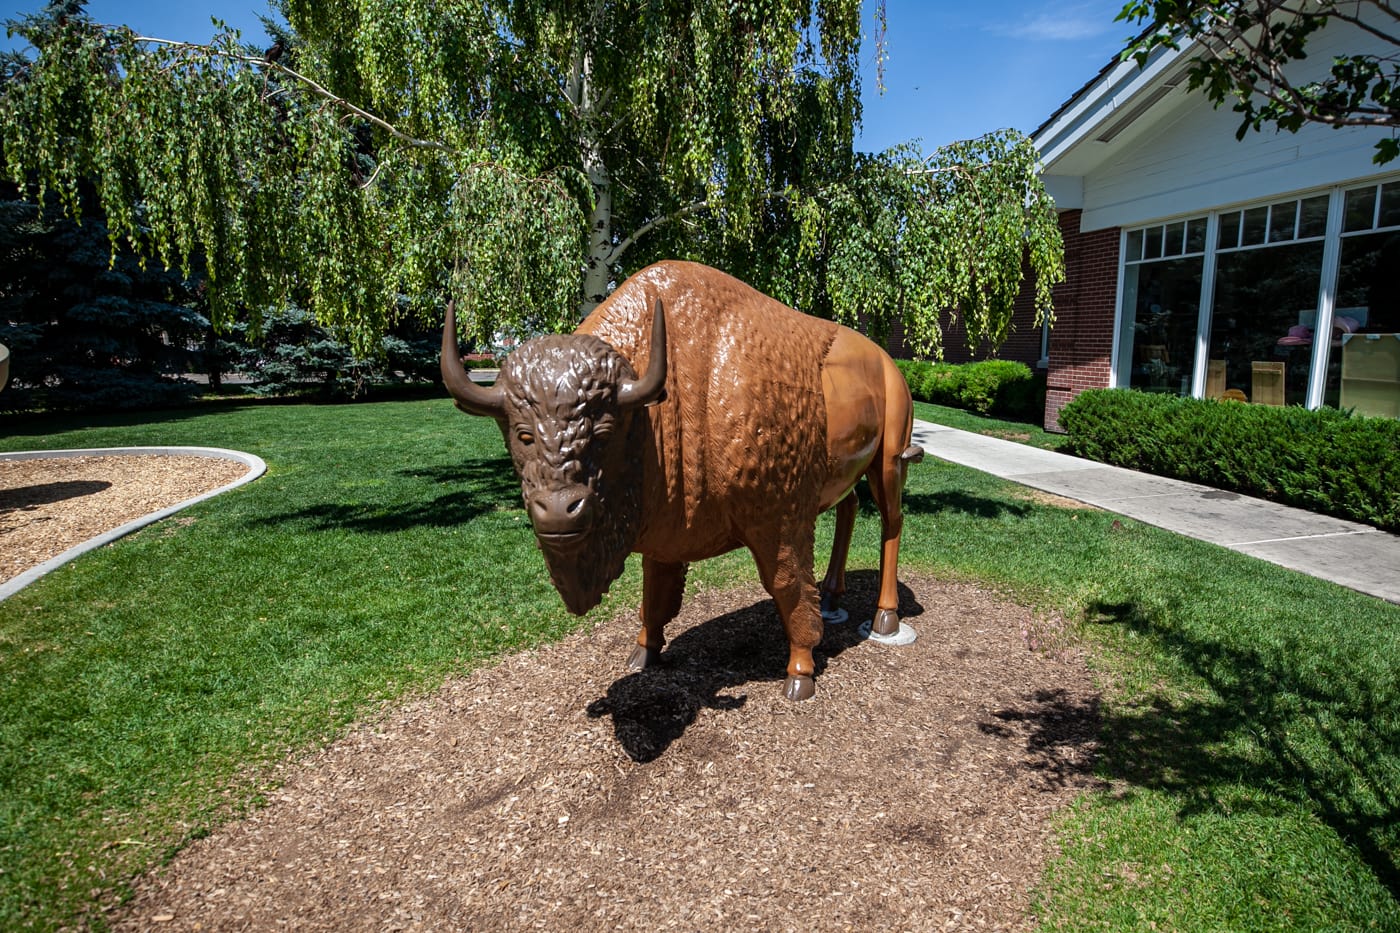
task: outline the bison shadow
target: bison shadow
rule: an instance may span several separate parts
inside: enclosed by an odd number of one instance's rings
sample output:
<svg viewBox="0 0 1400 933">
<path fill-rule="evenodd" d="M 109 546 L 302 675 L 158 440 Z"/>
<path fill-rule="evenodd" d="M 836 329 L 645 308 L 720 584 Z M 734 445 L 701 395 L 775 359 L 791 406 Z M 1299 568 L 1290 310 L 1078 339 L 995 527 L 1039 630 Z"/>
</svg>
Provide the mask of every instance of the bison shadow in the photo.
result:
<svg viewBox="0 0 1400 933">
<path fill-rule="evenodd" d="M 947 490 L 931 494 L 904 492 L 903 505 L 906 514 L 933 514 L 955 512 L 979 518 L 996 518 L 1007 515 L 1017 518 L 1026 518 L 1035 508 L 1029 503 L 1014 503 L 999 499 L 973 495 L 957 490 Z"/>
<path fill-rule="evenodd" d="M 702 709 L 733 710 L 746 704 L 747 694 L 732 695 L 724 691 L 756 682 L 780 692 L 788 661 L 788 643 L 772 599 L 764 599 L 693 626 L 669 642 L 658 665 L 617 679 L 604 695 L 587 706 L 589 718 L 611 717 L 618 742 L 633 760 L 642 763 L 656 760 L 687 730 Z M 814 653 L 818 690 L 815 702 L 821 702 L 821 676 L 829 660 L 868 637 L 858 623 L 872 614 L 878 590 L 878 573 L 872 570 L 848 573 L 845 603 L 851 618 L 844 624 L 826 626 L 821 644 Z M 899 584 L 899 611 L 902 618 L 916 617 L 924 611 L 910 589 Z"/>
</svg>

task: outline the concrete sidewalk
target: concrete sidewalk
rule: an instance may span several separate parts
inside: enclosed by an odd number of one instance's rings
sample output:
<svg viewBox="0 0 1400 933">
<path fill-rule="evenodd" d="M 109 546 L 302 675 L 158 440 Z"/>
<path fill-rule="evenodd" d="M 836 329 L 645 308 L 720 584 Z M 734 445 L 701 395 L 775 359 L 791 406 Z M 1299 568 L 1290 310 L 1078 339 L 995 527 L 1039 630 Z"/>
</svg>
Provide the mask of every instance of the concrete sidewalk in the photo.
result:
<svg viewBox="0 0 1400 933">
<path fill-rule="evenodd" d="M 1031 487 L 1076 500 L 1162 528 L 1212 543 L 1400 604 L 1400 538 L 1373 527 L 1194 484 L 1146 474 L 922 421 L 915 421 L 914 440 L 931 455 Z"/>
</svg>

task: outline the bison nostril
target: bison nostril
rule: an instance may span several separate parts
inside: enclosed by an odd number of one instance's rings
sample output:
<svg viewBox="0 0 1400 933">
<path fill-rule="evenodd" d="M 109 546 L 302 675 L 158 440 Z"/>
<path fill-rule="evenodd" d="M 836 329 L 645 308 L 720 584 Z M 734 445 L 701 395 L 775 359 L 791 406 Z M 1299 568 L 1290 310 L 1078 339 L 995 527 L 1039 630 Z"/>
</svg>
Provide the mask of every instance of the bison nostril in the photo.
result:
<svg viewBox="0 0 1400 933">
<path fill-rule="evenodd" d="M 548 491 L 531 497 L 530 508 L 531 518 L 537 533 L 551 535 L 570 535 L 585 531 L 591 523 L 593 515 L 588 495 L 576 488 Z"/>
</svg>

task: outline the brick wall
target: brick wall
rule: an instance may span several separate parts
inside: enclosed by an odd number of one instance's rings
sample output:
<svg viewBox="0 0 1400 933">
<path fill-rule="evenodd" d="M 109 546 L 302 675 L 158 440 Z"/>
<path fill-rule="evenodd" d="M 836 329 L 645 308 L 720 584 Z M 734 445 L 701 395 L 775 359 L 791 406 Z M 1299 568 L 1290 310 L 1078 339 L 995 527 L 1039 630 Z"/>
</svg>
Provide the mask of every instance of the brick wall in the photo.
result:
<svg viewBox="0 0 1400 933">
<path fill-rule="evenodd" d="M 1034 369 L 1041 357 L 1041 329 L 1034 324 L 1033 291 L 1023 288 L 1015 303 L 1010 334 L 999 350 L 994 353 L 985 343 L 971 351 L 968 346 L 966 330 L 960 317 L 951 323 L 947 311 L 939 317 L 943 330 L 944 361 L 957 364 L 994 358 L 1022 362 Z M 895 321 L 885 348 L 895 359 L 909 359 L 915 356 L 913 350 L 905 343 L 903 322 Z M 1023 268 L 1023 275 L 1029 276 L 1029 268 Z"/>
<path fill-rule="evenodd" d="M 1058 412 L 1084 389 L 1108 387 L 1110 380 L 1120 234 L 1119 228 L 1080 233 L 1080 211 L 1061 212 L 1059 222 L 1065 245 L 1066 279 L 1054 291 L 1056 322 L 1050 332 L 1047 392 L 1044 425 L 1047 430 L 1059 431 Z"/>
</svg>

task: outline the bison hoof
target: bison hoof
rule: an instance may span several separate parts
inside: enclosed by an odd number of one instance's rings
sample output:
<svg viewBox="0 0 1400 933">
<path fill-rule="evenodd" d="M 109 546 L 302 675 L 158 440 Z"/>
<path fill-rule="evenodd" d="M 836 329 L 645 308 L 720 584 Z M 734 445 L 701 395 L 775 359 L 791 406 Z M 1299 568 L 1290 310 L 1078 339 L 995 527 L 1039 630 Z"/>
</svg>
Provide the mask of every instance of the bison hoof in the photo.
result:
<svg viewBox="0 0 1400 933">
<path fill-rule="evenodd" d="M 822 618 L 828 624 L 840 624 L 846 622 L 849 617 L 847 612 L 839 606 L 840 594 L 836 592 L 825 592 L 821 594 L 820 607 Z"/>
<path fill-rule="evenodd" d="M 803 675 L 797 675 L 787 677 L 784 692 L 785 698 L 792 701 L 800 701 L 812 698 L 815 693 L 815 685 L 814 680 L 811 676 Z"/>
<path fill-rule="evenodd" d="M 868 620 L 860 627 L 859 632 L 862 636 L 870 641 L 887 646 L 902 646 L 911 644 L 917 639 L 917 633 L 912 627 L 896 618 L 894 632 L 890 634 L 883 634 L 874 628 L 877 621 Z"/>
<path fill-rule="evenodd" d="M 633 672 L 641 671 L 655 665 L 659 659 L 660 649 L 651 649 L 637 644 L 626 663 L 626 670 Z"/>
</svg>

